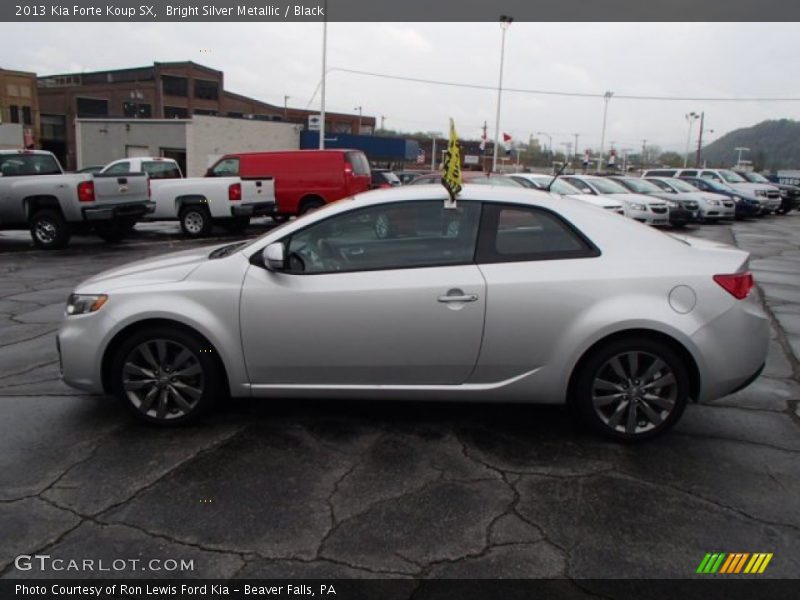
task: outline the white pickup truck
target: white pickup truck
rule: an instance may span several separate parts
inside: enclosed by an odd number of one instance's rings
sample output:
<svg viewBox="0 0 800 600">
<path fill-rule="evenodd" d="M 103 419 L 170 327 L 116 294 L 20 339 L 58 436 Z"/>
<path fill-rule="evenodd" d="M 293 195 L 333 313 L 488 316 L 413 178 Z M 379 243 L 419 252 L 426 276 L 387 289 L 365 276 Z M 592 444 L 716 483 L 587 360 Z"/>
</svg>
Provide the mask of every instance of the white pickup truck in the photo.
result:
<svg viewBox="0 0 800 600">
<path fill-rule="evenodd" d="M 142 174 L 122 173 L 111 175 L 64 173 L 56 157 L 50 152 L 34 150 L 0 150 L 0 229 L 11 230 L 29 229 L 35 246 L 45 249 L 56 249 L 65 247 L 73 233 L 95 233 L 107 241 L 117 241 L 155 206 L 149 199 L 147 177 Z"/>
<path fill-rule="evenodd" d="M 138 157 L 117 160 L 106 165 L 99 173 L 110 174 L 130 172 L 149 174 L 152 199 L 156 205 L 155 211 L 147 216 L 147 220 L 178 220 L 184 234 L 190 237 L 200 237 L 209 233 L 214 223 L 234 232 L 245 229 L 253 216 L 273 213 L 275 205 L 274 182 L 272 178 L 246 179 L 239 177 L 214 177 L 184 178 L 177 163 L 173 159 L 154 157 Z"/>
</svg>

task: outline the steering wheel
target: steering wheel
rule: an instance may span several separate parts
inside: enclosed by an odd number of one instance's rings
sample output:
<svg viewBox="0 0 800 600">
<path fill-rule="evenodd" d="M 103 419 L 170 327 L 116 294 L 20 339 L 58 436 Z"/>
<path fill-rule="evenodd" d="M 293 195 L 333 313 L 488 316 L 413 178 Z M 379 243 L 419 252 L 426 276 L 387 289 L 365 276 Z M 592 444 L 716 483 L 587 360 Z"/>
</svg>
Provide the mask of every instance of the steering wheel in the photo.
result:
<svg viewBox="0 0 800 600">
<path fill-rule="evenodd" d="M 328 270 L 333 270 L 337 271 L 342 269 L 344 265 L 342 259 L 341 255 L 338 254 L 327 239 L 322 238 L 317 241 L 316 246 L 322 260 L 328 268 Z"/>
</svg>

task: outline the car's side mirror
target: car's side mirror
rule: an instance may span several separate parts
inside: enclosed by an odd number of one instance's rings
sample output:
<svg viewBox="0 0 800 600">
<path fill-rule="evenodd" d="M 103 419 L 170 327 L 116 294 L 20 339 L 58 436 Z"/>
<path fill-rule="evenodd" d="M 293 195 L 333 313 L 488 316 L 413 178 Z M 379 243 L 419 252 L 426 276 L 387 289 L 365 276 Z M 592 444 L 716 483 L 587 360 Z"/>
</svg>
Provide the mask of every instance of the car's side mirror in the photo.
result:
<svg viewBox="0 0 800 600">
<path fill-rule="evenodd" d="M 276 242 L 268 245 L 262 252 L 262 256 L 265 267 L 269 270 L 274 271 L 285 270 L 285 245 L 281 242 Z"/>
</svg>

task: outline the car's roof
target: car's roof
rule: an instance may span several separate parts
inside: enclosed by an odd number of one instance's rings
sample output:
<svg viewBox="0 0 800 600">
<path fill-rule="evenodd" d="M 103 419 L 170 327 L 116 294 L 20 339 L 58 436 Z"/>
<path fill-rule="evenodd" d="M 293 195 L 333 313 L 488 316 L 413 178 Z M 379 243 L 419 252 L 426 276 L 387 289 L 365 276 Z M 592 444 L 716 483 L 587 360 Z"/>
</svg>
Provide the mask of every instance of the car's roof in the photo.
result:
<svg viewBox="0 0 800 600">
<path fill-rule="evenodd" d="M 501 187 L 464 183 L 461 192 L 457 195 L 457 200 L 477 200 L 491 202 L 530 202 L 537 199 L 546 202 L 550 200 L 551 196 L 545 192 L 529 188 Z M 409 187 L 397 187 L 366 192 L 357 196 L 357 202 L 393 202 L 407 200 L 418 200 L 422 199 L 443 200 L 448 197 L 448 193 L 442 184 L 425 184 Z"/>
</svg>

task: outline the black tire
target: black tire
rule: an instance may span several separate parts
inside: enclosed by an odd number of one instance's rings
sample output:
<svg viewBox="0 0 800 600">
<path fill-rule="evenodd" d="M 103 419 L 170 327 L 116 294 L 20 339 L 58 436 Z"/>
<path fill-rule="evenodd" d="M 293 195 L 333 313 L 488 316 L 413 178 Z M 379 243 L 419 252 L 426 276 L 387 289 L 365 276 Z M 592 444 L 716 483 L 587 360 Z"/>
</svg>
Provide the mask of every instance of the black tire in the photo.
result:
<svg viewBox="0 0 800 600">
<path fill-rule="evenodd" d="M 181 425 L 195 421 L 211 409 L 218 397 L 226 394 L 223 368 L 213 349 L 200 336 L 178 328 L 164 327 L 142 329 L 129 337 L 116 349 L 110 364 L 110 385 L 113 395 L 120 401 L 140 420 L 159 426 Z M 150 349 L 150 360 L 141 349 L 146 346 Z M 142 370 L 135 367 L 141 367 L 149 371 L 152 377 Z M 184 401 L 183 407 L 178 401 L 177 395 Z M 158 350 L 161 343 L 164 353 Z"/>
<path fill-rule="evenodd" d="M 212 226 L 212 221 L 208 210 L 205 206 L 199 205 L 184 206 L 180 211 L 179 216 L 180 225 L 182 233 L 188 237 L 197 238 L 206 236 L 211 232 Z"/>
<path fill-rule="evenodd" d="M 630 337 L 613 341 L 596 348 L 578 367 L 568 401 L 573 413 L 582 423 L 603 436 L 626 442 L 638 442 L 653 438 L 667 431 L 680 419 L 690 395 L 690 381 L 687 368 L 680 356 L 668 344 L 646 337 Z M 621 372 L 638 376 L 624 379 L 613 363 L 615 358 Z M 637 364 L 632 366 L 630 358 L 633 353 L 637 355 Z M 660 387 L 653 386 L 654 383 L 662 383 Z M 634 406 L 633 416 L 629 409 Z"/>
<path fill-rule="evenodd" d="M 231 219 L 227 219 L 219 223 L 228 233 L 242 233 L 250 224 L 250 219 L 249 215 L 244 217 L 235 217 Z"/>
<path fill-rule="evenodd" d="M 320 198 L 316 197 L 311 197 L 303 200 L 300 205 L 299 210 L 299 215 L 305 214 L 325 205 L 324 201 Z"/>
<path fill-rule="evenodd" d="M 71 232 L 69 226 L 63 217 L 60 211 L 52 209 L 43 209 L 36 212 L 31 219 L 30 224 L 30 232 L 34 245 L 42 249 L 48 250 L 61 249 L 67 246 L 71 236 Z"/>
<path fill-rule="evenodd" d="M 137 222 L 135 218 L 125 217 L 127 218 L 121 218 L 119 222 L 120 226 L 124 232 L 128 235 L 132 233 L 135 228 Z"/>
<path fill-rule="evenodd" d="M 115 243 L 124 239 L 130 232 L 121 222 L 114 221 L 111 221 L 96 225 L 94 229 L 96 234 L 105 241 L 111 243 Z"/>
<path fill-rule="evenodd" d="M 272 221 L 278 224 L 280 224 L 286 222 L 290 217 L 290 215 L 276 213 L 271 215 Z"/>
</svg>

